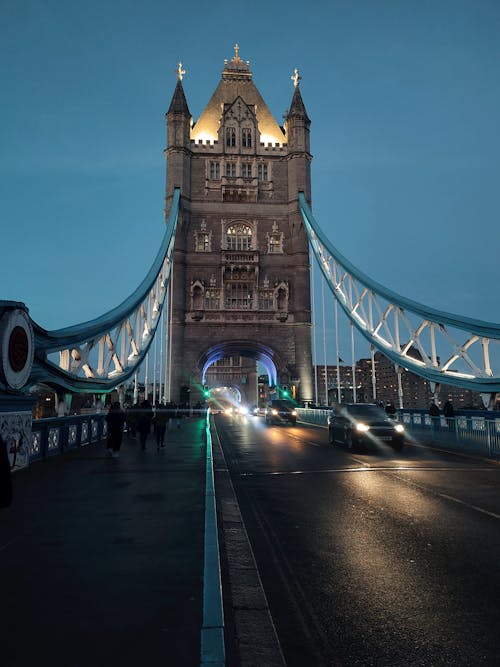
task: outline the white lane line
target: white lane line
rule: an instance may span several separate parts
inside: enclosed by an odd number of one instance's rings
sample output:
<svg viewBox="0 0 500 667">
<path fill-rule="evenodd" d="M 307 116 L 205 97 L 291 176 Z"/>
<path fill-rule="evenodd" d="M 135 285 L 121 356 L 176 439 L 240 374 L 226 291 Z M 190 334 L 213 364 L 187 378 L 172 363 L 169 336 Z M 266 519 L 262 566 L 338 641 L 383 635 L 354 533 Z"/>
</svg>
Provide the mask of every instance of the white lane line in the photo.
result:
<svg viewBox="0 0 500 667">
<path fill-rule="evenodd" d="M 364 472 L 390 472 L 399 471 L 452 472 L 494 472 L 499 473 L 500 471 L 490 468 L 480 468 L 476 467 L 468 468 L 425 466 L 411 466 L 407 465 L 389 466 L 370 466 L 361 461 L 361 467 L 303 470 L 291 470 L 252 472 L 240 472 L 239 477 L 266 476 L 280 476 L 300 474 L 308 475 L 319 474 L 341 473 Z"/>
</svg>

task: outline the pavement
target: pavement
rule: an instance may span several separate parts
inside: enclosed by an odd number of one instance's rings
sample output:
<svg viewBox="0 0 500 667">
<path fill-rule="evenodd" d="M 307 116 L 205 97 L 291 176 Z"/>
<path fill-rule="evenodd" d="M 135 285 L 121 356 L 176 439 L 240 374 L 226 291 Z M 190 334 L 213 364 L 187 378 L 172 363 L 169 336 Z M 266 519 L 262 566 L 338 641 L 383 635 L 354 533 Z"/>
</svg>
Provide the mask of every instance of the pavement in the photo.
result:
<svg viewBox="0 0 500 667">
<path fill-rule="evenodd" d="M 166 447 L 158 452 L 151 434 L 145 451 L 140 450 L 139 441 L 125 436 L 119 459 L 107 458 L 104 442 L 83 447 L 31 465 L 13 475 L 14 501 L 10 508 L 0 510 L 0 664 L 4 667 L 30 666 L 73 667 L 148 666 L 152 665 L 183 666 L 200 665 L 200 636 L 203 614 L 204 521 L 205 503 L 205 420 L 184 420 L 180 429 L 167 430 Z"/>
<path fill-rule="evenodd" d="M 213 456 L 207 456 L 205 418 L 190 418 L 166 431 L 165 447 L 158 452 L 152 433 L 143 452 L 138 440 L 125 434 L 119 458 L 108 458 L 104 440 L 33 464 L 13 475 L 14 500 L 11 507 L 0 510 L 0 667 L 124 667 L 225 665 L 229 667 L 282 667 L 284 660 L 213 421 L 210 442 Z M 224 609 L 224 661 L 215 662 L 202 646 L 202 637 L 211 632 L 209 615 L 204 610 L 204 583 L 219 573 L 206 568 L 205 556 L 206 466 L 213 459 L 219 548 Z"/>
</svg>

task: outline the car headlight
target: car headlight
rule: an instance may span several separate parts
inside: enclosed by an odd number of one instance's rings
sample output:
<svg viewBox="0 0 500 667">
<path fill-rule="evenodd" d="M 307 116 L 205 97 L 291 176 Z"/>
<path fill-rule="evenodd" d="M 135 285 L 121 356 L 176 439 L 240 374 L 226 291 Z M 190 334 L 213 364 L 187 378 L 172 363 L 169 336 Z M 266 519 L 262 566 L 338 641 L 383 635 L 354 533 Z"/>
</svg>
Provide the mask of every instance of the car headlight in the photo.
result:
<svg viewBox="0 0 500 667">
<path fill-rule="evenodd" d="M 240 407 L 240 411 L 239 409 L 240 414 L 245 415 L 249 414 L 248 413 L 248 408 L 244 407 Z"/>
<path fill-rule="evenodd" d="M 359 423 L 356 423 L 356 430 L 361 432 L 365 432 L 369 431 L 369 426 L 361 422 L 357 422 Z"/>
<path fill-rule="evenodd" d="M 400 433 L 404 432 L 405 428 L 404 427 L 402 424 L 396 424 L 395 426 L 395 430 Z"/>
<path fill-rule="evenodd" d="M 276 409 L 272 409 L 271 412 L 271 414 L 275 416 L 278 415 L 278 411 Z"/>
<path fill-rule="evenodd" d="M 292 416 L 297 416 L 297 411 L 295 410 L 294 409 L 291 413 Z"/>
</svg>

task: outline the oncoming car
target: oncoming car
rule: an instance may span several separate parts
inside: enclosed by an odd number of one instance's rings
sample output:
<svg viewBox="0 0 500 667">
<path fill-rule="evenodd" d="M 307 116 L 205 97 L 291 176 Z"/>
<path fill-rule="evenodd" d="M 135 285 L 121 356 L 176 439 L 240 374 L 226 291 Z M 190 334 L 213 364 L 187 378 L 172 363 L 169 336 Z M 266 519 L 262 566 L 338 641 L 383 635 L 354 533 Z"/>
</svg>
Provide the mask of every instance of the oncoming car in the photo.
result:
<svg viewBox="0 0 500 667">
<path fill-rule="evenodd" d="M 345 444 L 348 449 L 353 449 L 360 447 L 376 446 L 378 444 L 385 443 L 391 446 L 394 450 L 399 451 L 403 448 L 405 436 L 404 426 L 390 418 L 382 408 L 375 404 L 356 403 L 340 405 L 328 418 L 328 425 L 329 443 L 339 442 Z"/>
<path fill-rule="evenodd" d="M 297 412 L 294 404 L 288 401 L 276 399 L 271 401 L 267 407 L 265 413 L 265 418 L 266 424 L 279 424 L 287 422 L 293 425 L 296 425 L 297 416 Z"/>
</svg>

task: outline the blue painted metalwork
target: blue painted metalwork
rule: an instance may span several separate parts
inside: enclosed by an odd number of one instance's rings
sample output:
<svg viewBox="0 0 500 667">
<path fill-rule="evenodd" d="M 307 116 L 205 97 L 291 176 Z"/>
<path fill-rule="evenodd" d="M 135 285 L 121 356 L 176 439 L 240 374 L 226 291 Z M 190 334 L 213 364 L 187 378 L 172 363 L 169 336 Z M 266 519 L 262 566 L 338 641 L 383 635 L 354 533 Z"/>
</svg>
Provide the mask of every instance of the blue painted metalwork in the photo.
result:
<svg viewBox="0 0 500 667">
<path fill-rule="evenodd" d="M 500 324 L 478 320 L 437 310 L 401 296 L 373 280 L 357 268 L 336 249 L 320 228 L 304 196 L 301 192 L 299 198 L 300 209 L 314 254 L 330 289 L 350 321 L 370 343 L 398 365 L 408 369 L 434 383 L 452 385 L 485 393 L 493 394 L 500 391 L 500 376 L 494 374 L 491 368 L 489 353 L 489 343 L 500 343 Z M 482 368 L 471 359 L 468 351 L 475 344 L 481 346 Z M 432 350 L 424 349 L 423 332 L 427 332 L 432 341 Z M 467 373 L 451 369 L 458 359 L 466 367 Z M 406 326 L 409 338 L 400 342 L 400 328 Z M 455 330 L 466 338 L 462 343 L 455 343 Z M 443 354 L 434 339 L 439 335 L 448 346 L 442 343 Z M 416 358 L 408 353 L 412 347 L 417 349 L 421 359 Z M 420 318 L 415 326 L 409 322 L 410 316 Z M 384 307 L 380 308 L 379 299 L 385 299 Z M 385 338 L 378 334 L 383 330 L 388 333 Z M 395 321 L 391 330 L 390 315 Z"/>
<path fill-rule="evenodd" d="M 90 392 L 109 391 L 132 376 L 144 360 L 153 339 L 160 317 L 171 272 L 180 201 L 180 189 L 175 189 L 165 232 L 160 248 L 148 273 L 136 290 L 118 306 L 97 318 L 86 322 L 57 330 L 47 331 L 32 321 L 35 341 L 35 357 L 31 374 L 27 386 L 42 383 L 71 391 Z M 105 342 L 117 358 L 119 352 L 113 349 L 111 333 L 114 329 L 116 337 L 127 334 L 131 339 L 127 342 L 133 344 L 134 354 L 127 356 L 126 362 L 116 360 L 120 369 L 111 373 L 84 377 L 49 360 L 48 355 L 55 352 L 66 354 L 68 366 L 74 363 L 74 359 L 95 347 L 99 340 L 104 348 Z M 155 285 L 159 285 L 155 296 L 154 313 L 147 313 L 144 304 Z M 141 318 L 142 331 L 134 338 L 130 318 L 134 315 Z"/>
</svg>

